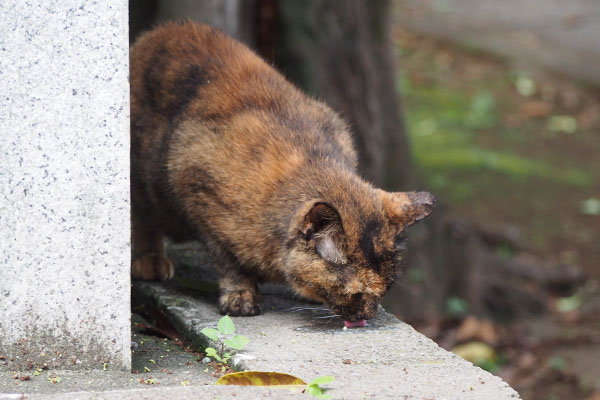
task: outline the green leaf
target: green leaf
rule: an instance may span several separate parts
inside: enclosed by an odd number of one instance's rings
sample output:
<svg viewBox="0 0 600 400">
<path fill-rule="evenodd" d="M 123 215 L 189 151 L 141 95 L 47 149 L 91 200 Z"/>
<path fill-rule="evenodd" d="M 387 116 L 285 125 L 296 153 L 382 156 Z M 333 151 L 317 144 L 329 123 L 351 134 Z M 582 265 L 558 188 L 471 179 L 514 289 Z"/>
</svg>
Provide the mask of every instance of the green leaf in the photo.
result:
<svg viewBox="0 0 600 400">
<path fill-rule="evenodd" d="M 200 332 L 203 334 L 207 337 L 212 340 L 218 340 L 219 336 L 219 331 L 213 328 L 205 328 Z"/>
<path fill-rule="evenodd" d="M 216 349 L 212 348 L 213 347 L 209 347 L 205 349 L 206 356 L 210 357 L 214 357 L 217 354 Z"/>
<path fill-rule="evenodd" d="M 308 385 L 306 388 L 305 392 L 310 395 L 321 399 L 329 399 L 332 397 L 329 395 L 324 394 L 321 388 L 317 385 Z"/>
<path fill-rule="evenodd" d="M 582 306 L 583 302 L 583 298 L 579 292 L 569 297 L 565 297 L 561 298 L 557 301 L 556 307 L 558 311 L 564 313 L 574 311 L 578 309 Z"/>
<path fill-rule="evenodd" d="M 474 97 L 471 101 L 470 107 L 464 118 L 464 122 L 469 128 L 478 129 L 488 128 L 492 126 L 494 122 L 494 115 L 493 111 L 495 104 L 495 97 L 489 92 L 481 92 Z"/>
<path fill-rule="evenodd" d="M 555 116 L 551 116 L 548 120 L 547 126 L 550 131 L 555 132 L 570 134 L 576 133 L 578 127 L 577 120 L 573 117 L 566 115 L 557 115 Z"/>
<path fill-rule="evenodd" d="M 550 368 L 554 369 L 555 370 L 563 371 L 567 368 L 568 364 L 567 360 L 563 357 L 559 355 L 554 355 L 556 356 L 551 357 L 548 363 L 549 363 Z"/>
<path fill-rule="evenodd" d="M 514 250 L 513 249 L 509 244 L 504 243 L 500 244 L 496 247 L 497 254 L 502 258 L 507 259 L 511 258 L 514 254 Z"/>
<path fill-rule="evenodd" d="M 306 388 L 306 393 L 310 395 L 315 396 L 323 394 L 322 390 L 321 389 L 318 385 L 308 385 Z"/>
<path fill-rule="evenodd" d="M 453 316 L 462 316 L 467 312 L 468 308 L 468 303 L 463 299 L 457 296 L 450 296 L 447 300 L 446 308 L 449 314 Z"/>
<path fill-rule="evenodd" d="M 451 350 L 452 352 L 469 361 L 477 365 L 479 365 L 494 361 L 497 356 L 494 348 L 487 344 L 486 343 L 474 341 L 455 346 Z"/>
<path fill-rule="evenodd" d="M 593 197 L 581 202 L 580 207 L 580 212 L 585 215 L 600 215 L 600 199 Z"/>
<path fill-rule="evenodd" d="M 536 91 L 536 84 L 532 79 L 525 75 L 519 74 L 516 78 L 515 82 L 515 86 L 518 92 L 523 96 L 529 96 L 533 95 Z"/>
<path fill-rule="evenodd" d="M 226 335 L 233 334 L 235 331 L 235 327 L 233 322 L 229 316 L 225 315 L 219 320 L 218 325 L 218 330 L 222 333 Z"/>
<path fill-rule="evenodd" d="M 230 339 L 227 339 L 224 341 L 225 345 L 231 348 L 238 350 L 240 350 L 248 344 L 250 340 L 247 338 L 241 335 L 237 335 Z"/>
<path fill-rule="evenodd" d="M 314 379 L 308 384 L 309 386 L 314 385 L 321 385 L 329 383 L 335 380 L 333 376 L 321 376 Z"/>
</svg>

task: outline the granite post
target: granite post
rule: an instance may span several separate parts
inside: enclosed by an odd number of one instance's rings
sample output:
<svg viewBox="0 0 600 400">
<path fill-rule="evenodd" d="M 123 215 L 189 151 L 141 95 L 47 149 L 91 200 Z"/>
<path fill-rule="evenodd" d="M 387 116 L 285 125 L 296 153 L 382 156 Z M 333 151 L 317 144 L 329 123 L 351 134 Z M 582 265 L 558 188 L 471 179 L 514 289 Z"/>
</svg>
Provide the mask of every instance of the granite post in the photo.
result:
<svg viewBox="0 0 600 400">
<path fill-rule="evenodd" d="M 128 20 L 128 2 L 124 0 L 102 1 L 70 0 L 2 0 L 0 7 L 0 352 L 9 368 L 22 368 L 30 362 L 34 366 L 95 368 L 130 369 L 130 266 Z"/>
</svg>

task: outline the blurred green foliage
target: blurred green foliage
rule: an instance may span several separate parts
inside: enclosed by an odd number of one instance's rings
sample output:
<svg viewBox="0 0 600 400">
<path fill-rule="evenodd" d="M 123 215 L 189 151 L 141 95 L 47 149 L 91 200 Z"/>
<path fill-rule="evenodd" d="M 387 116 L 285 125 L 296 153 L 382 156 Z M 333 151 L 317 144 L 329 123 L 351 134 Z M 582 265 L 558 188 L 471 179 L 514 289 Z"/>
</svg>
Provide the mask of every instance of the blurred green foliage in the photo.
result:
<svg viewBox="0 0 600 400">
<path fill-rule="evenodd" d="M 594 92 L 579 84 L 548 76 L 535 77 L 502 60 L 481 52 L 405 32 L 399 30 L 396 41 L 399 57 L 400 74 L 397 84 L 403 99 L 403 107 L 415 168 L 414 186 L 423 185 L 453 211 L 487 227 L 496 228 L 509 227 L 535 251 L 556 258 L 565 263 L 592 268 L 597 266 L 596 238 L 599 227 L 600 203 L 598 196 L 600 173 L 595 160 L 600 149 L 599 112 Z M 510 257 L 515 250 L 507 246 L 499 246 L 496 250 L 501 257 Z"/>
<path fill-rule="evenodd" d="M 582 214 L 589 215 L 600 215 L 600 199 L 592 197 L 581 202 L 580 207 L 580 211 Z"/>
<path fill-rule="evenodd" d="M 444 178 L 444 172 L 455 170 L 481 171 L 485 170 L 502 173 L 517 178 L 537 177 L 577 186 L 586 186 L 592 182 L 592 177 L 585 171 L 572 168 L 557 168 L 546 162 L 530 159 L 508 152 L 497 151 L 483 148 L 477 144 L 475 139 L 480 130 L 494 128 L 501 131 L 497 135 L 510 135 L 509 128 L 502 127 L 499 122 L 494 95 L 488 91 L 481 91 L 470 97 L 460 92 L 440 87 L 412 87 L 404 78 L 402 86 L 407 91 L 406 96 L 410 98 L 410 110 L 407 114 L 410 136 L 416 161 L 422 167 L 434 173 L 430 182 L 434 189 L 446 186 L 447 182 Z M 469 191 L 468 187 L 456 186 L 458 197 L 465 197 L 464 191 Z"/>
<path fill-rule="evenodd" d="M 457 296 L 451 296 L 447 298 L 446 305 L 447 313 L 454 317 L 459 317 L 464 316 L 467 312 L 469 308 L 467 301 Z"/>
</svg>

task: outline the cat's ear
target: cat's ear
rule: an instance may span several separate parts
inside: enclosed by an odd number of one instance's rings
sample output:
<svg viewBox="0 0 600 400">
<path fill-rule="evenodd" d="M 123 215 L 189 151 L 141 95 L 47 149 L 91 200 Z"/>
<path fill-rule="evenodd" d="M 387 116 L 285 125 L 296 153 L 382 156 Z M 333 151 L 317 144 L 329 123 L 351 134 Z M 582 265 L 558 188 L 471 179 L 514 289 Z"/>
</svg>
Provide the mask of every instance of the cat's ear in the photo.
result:
<svg viewBox="0 0 600 400">
<path fill-rule="evenodd" d="M 343 230 L 340 216 L 336 209 L 328 203 L 316 202 L 305 215 L 300 231 L 306 241 L 314 240 L 316 251 L 320 257 L 329 262 L 336 263 L 345 263 L 345 258 L 340 249 L 339 244 Z"/>
<path fill-rule="evenodd" d="M 425 192 L 397 192 L 393 193 L 383 192 L 382 197 L 385 210 L 391 223 L 401 225 L 404 227 L 411 225 L 420 220 L 428 216 L 433 210 L 436 204 L 436 199 L 431 193 Z"/>
</svg>

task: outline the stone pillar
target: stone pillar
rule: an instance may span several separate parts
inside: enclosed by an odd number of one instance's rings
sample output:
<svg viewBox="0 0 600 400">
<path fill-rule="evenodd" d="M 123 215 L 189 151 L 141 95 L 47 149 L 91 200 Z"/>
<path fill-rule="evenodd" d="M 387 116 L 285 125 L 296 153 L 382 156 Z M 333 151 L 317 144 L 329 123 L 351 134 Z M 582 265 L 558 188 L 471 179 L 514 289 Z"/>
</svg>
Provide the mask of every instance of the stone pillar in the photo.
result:
<svg viewBox="0 0 600 400">
<path fill-rule="evenodd" d="M 128 21 L 128 2 L 124 0 L 98 1 L 74 0 L 1 0 L 0 5 L 0 352 L 14 369 L 29 362 L 55 367 L 103 368 L 130 368 L 130 271 Z"/>
</svg>

